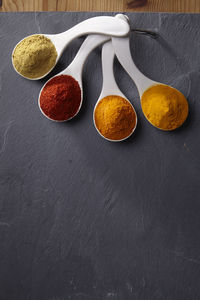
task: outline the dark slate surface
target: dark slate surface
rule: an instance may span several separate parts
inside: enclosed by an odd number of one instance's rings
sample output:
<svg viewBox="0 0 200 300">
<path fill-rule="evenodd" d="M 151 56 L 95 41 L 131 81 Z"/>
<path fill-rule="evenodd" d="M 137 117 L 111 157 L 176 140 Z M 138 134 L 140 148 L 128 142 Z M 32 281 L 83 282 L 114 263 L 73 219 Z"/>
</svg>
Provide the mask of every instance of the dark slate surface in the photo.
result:
<svg viewBox="0 0 200 300">
<path fill-rule="evenodd" d="M 115 67 L 116 77 L 123 92 L 134 103 L 139 117 L 138 127 L 134 135 L 126 143 L 110 143 L 102 139 L 94 129 L 92 121 L 92 111 L 101 89 L 101 72 L 100 49 L 96 49 L 90 56 L 86 64 L 83 75 L 85 100 L 79 116 L 69 123 L 59 124 L 47 120 L 40 112 L 37 105 L 38 92 L 46 79 L 38 82 L 25 80 L 15 73 L 12 67 L 10 58 L 13 47 L 23 37 L 33 33 L 58 33 L 97 13 L 5 13 L 0 13 L 0 150 L 0 300 L 7 300 L 169 300 L 200 299 L 200 123 L 200 36 L 199 31 L 200 15 L 168 14 L 128 14 L 132 27 L 147 28 L 159 32 L 160 36 L 157 40 L 142 36 L 132 34 L 131 45 L 133 56 L 137 65 L 144 73 L 152 78 L 177 87 L 188 97 L 190 108 L 190 116 L 185 125 L 177 131 L 169 133 L 159 131 L 148 124 L 141 112 L 138 94 L 134 85 L 117 62 Z M 67 66 L 75 54 L 84 38 L 79 38 L 71 44 L 53 74 Z"/>
</svg>

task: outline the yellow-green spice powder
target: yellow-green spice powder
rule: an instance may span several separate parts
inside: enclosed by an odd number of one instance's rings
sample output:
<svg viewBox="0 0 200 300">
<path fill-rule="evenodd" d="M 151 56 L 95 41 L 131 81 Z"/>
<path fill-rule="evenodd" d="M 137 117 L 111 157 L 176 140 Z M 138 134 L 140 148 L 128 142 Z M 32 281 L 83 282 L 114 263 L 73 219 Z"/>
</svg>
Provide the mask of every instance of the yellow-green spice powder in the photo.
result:
<svg viewBox="0 0 200 300">
<path fill-rule="evenodd" d="M 22 75 L 28 78 L 33 79 L 42 77 L 52 69 L 56 62 L 57 52 L 55 47 L 51 40 L 43 35 L 33 35 L 26 38 L 19 43 L 16 47 L 13 53 L 12 60 L 13 58 L 13 63 L 17 71 Z"/>
</svg>

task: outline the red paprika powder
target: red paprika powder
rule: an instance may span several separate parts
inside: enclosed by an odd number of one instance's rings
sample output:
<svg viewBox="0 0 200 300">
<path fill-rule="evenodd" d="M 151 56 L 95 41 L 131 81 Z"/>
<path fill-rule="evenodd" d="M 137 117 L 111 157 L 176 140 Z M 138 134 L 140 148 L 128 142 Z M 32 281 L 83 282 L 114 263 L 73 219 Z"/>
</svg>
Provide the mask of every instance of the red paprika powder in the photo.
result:
<svg viewBox="0 0 200 300">
<path fill-rule="evenodd" d="M 81 90 L 79 84 L 72 76 L 66 75 L 60 75 L 53 78 L 46 84 L 41 92 L 39 101 L 40 107 L 46 116 L 54 120 L 60 121 L 67 120 L 73 117 L 78 111 L 80 106 L 81 100 Z"/>
</svg>

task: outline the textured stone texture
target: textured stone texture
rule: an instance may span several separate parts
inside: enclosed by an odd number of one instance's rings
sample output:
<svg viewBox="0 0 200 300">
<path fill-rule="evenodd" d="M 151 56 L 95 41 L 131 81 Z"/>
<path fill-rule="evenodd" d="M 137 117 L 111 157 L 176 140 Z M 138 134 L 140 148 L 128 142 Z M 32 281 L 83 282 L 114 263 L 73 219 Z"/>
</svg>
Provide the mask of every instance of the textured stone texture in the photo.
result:
<svg viewBox="0 0 200 300">
<path fill-rule="evenodd" d="M 37 105 L 38 92 L 46 80 L 38 81 L 29 81 L 22 78 L 14 72 L 10 59 L 12 50 L 16 43 L 25 36 L 34 33 L 55 33 L 64 31 L 84 19 L 97 15 L 97 13 L 0 13 L 0 50 L 1 55 L 0 72 L 0 300 L 108 300 L 155 300 L 200 299 L 199 279 L 200 275 L 200 155 L 200 72 L 200 36 L 199 31 L 200 15 L 168 14 L 128 14 L 132 27 L 152 29 L 159 32 L 159 38 L 155 40 L 145 36 L 132 34 L 131 39 L 132 55 L 137 65 L 147 76 L 180 89 L 188 97 L 190 108 L 190 115 L 183 128 L 171 133 L 158 131 L 147 122 L 142 114 L 138 94 L 134 84 L 116 61 L 115 67 L 116 78 L 122 90 L 134 105 L 137 111 L 139 120 L 136 132 L 128 141 L 119 144 L 106 142 L 96 132 L 92 122 L 93 108 L 101 90 L 101 71 L 100 48 L 96 49 L 90 56 L 85 66 L 83 75 L 84 89 L 84 102 L 80 113 L 74 120 L 63 124 L 54 123 L 46 119 L 40 112 Z M 70 44 L 52 75 L 61 70 L 70 63 L 84 38 L 79 38 Z"/>
</svg>

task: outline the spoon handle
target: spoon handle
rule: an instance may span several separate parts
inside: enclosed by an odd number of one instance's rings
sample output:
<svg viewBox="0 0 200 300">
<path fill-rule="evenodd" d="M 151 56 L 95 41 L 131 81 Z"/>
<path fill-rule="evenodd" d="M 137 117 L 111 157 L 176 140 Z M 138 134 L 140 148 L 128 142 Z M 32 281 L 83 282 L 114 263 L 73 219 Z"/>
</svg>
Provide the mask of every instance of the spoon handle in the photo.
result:
<svg viewBox="0 0 200 300">
<path fill-rule="evenodd" d="M 74 39 L 82 35 L 89 34 L 102 34 L 112 36 L 123 36 L 127 35 L 130 31 L 130 27 L 126 20 L 122 18 L 117 18 L 109 16 L 98 16 L 100 17 L 96 17 L 88 19 L 82 22 L 81 22 L 70 29 L 62 33 L 55 35 L 49 35 L 49 36 L 54 43 L 58 51 L 58 55 L 61 55 L 66 46 Z"/>
<path fill-rule="evenodd" d="M 122 93 L 119 89 L 115 80 L 113 69 L 113 65 L 115 54 L 111 40 L 103 45 L 102 52 L 102 67 L 103 83 L 102 90 L 101 94 L 99 98 L 100 99 L 108 95 L 112 95 L 115 94 L 120 95 L 124 97 Z"/>
<path fill-rule="evenodd" d="M 139 93 L 141 97 L 143 93 L 149 86 L 151 86 L 157 83 L 147 77 L 138 69 L 133 60 L 131 55 L 130 46 L 130 42 L 129 37 L 119 38 L 114 37 L 112 38 L 112 42 L 114 49 L 115 53 L 120 63 L 135 83 Z"/>
<path fill-rule="evenodd" d="M 103 35 L 97 35 L 93 34 L 91 35 L 90 35 L 85 39 L 75 57 L 71 63 L 66 69 L 63 73 L 72 73 L 79 74 L 80 77 L 82 74 L 83 67 L 86 60 L 90 53 L 90 52 L 103 43 L 104 43 L 109 40 L 112 37 Z"/>
</svg>

